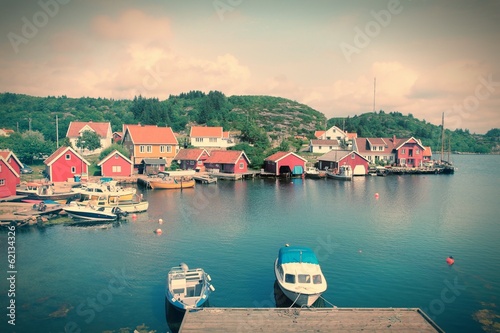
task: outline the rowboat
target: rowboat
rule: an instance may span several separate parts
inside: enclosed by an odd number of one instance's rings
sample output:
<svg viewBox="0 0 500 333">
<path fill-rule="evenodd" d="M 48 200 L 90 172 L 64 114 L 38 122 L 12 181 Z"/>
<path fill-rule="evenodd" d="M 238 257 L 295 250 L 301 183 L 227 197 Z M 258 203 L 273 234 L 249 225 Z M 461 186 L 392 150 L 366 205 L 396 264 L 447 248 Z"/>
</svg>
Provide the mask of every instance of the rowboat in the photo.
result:
<svg viewBox="0 0 500 333">
<path fill-rule="evenodd" d="M 195 185 L 195 180 L 191 178 L 179 177 L 181 178 L 167 177 L 161 178 L 151 178 L 149 181 L 150 187 L 153 189 L 176 189 L 193 188 Z"/>
</svg>

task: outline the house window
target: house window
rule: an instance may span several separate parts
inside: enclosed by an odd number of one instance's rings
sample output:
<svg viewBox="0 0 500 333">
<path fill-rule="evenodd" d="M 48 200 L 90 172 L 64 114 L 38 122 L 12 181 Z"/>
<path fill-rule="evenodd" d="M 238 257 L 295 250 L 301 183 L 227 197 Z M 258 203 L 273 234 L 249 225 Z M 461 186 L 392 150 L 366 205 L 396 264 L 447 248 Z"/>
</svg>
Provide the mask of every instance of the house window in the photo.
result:
<svg viewBox="0 0 500 333">
<path fill-rule="evenodd" d="M 0 179 L 0 186 L 5 186 L 5 179 Z"/>
<path fill-rule="evenodd" d="M 0 172 L 2 172 L 2 165 L 0 163 Z"/>
<path fill-rule="evenodd" d="M 164 147 L 166 147 L 166 152 L 168 153 L 172 152 L 172 146 L 168 145 Z"/>
<path fill-rule="evenodd" d="M 317 148 L 321 150 L 322 148 L 322 146 L 320 146 Z"/>
<path fill-rule="evenodd" d="M 145 152 L 145 147 L 146 146 L 142 145 L 140 147 L 140 152 L 143 153 Z"/>
<path fill-rule="evenodd" d="M 239 165 L 239 169 L 244 169 L 244 163 L 240 163 Z"/>
<path fill-rule="evenodd" d="M 71 160 L 71 155 L 70 154 L 66 154 L 65 157 L 66 160 Z"/>
<path fill-rule="evenodd" d="M 117 155 L 116 153 L 114 156 L 115 159 L 118 159 L 119 157 L 118 153 Z"/>
<path fill-rule="evenodd" d="M 217 138 L 209 138 L 209 142 L 212 143 L 216 143 L 217 142 Z"/>
<path fill-rule="evenodd" d="M 355 155 L 353 152 L 351 155 L 351 159 L 355 159 Z"/>
<path fill-rule="evenodd" d="M 382 151 L 383 150 L 383 146 L 379 146 L 379 151 Z"/>
<path fill-rule="evenodd" d="M 202 143 L 203 142 L 203 138 L 196 138 L 195 141 L 199 143 Z"/>
<path fill-rule="evenodd" d="M 420 150 L 418 149 L 415 150 L 416 154 L 420 154 Z"/>
<path fill-rule="evenodd" d="M 201 165 L 204 163 L 201 161 L 197 161 L 197 165 Z"/>
<path fill-rule="evenodd" d="M 189 163 L 190 165 L 194 165 L 194 161 L 192 160 L 190 160 Z"/>
<path fill-rule="evenodd" d="M 117 173 L 121 172 L 121 166 L 119 165 L 117 166 L 112 166 L 112 171 L 113 173 Z"/>
<path fill-rule="evenodd" d="M 146 148 L 147 153 L 151 153 L 152 151 L 152 146 L 151 145 L 147 145 Z"/>
<path fill-rule="evenodd" d="M 405 154 L 405 149 L 402 149 L 401 152 L 401 154 Z"/>
<path fill-rule="evenodd" d="M 71 167 L 71 173 L 74 174 L 76 173 L 76 167 L 72 166 L 74 167 Z"/>
<path fill-rule="evenodd" d="M 160 148 L 160 153 L 164 153 L 165 152 L 165 148 L 166 146 L 161 145 Z"/>
</svg>

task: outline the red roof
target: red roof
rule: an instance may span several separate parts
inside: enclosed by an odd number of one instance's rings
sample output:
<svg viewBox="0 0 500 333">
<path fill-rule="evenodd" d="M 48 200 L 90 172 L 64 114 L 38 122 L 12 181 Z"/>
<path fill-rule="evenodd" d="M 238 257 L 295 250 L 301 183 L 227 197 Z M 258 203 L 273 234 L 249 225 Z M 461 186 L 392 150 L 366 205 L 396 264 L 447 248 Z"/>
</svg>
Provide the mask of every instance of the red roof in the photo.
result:
<svg viewBox="0 0 500 333">
<path fill-rule="evenodd" d="M 190 137 L 211 137 L 222 138 L 223 136 L 223 128 L 221 127 L 216 127 L 196 126 L 192 126 L 190 132 Z"/>
<path fill-rule="evenodd" d="M 425 147 L 424 151 L 423 152 L 423 156 L 427 156 L 432 157 L 432 152 L 431 147 Z"/>
<path fill-rule="evenodd" d="M 319 145 L 328 146 L 338 146 L 339 144 L 338 140 L 311 140 L 311 145 L 315 145 L 315 146 Z"/>
<path fill-rule="evenodd" d="M 20 166 L 23 166 L 23 164 L 17 157 L 13 152 L 7 149 L 5 150 L 0 150 L 0 155 L 2 158 L 3 156 L 6 162 L 9 158 L 10 157 L 14 158 Z"/>
<path fill-rule="evenodd" d="M 300 159 L 304 161 L 308 161 L 307 160 L 303 158 L 292 152 L 283 152 L 279 151 L 281 152 L 276 152 L 276 153 L 271 155 L 264 160 L 269 161 L 277 162 L 283 158 L 289 155 L 293 155 Z"/>
<path fill-rule="evenodd" d="M 97 164 L 99 166 L 100 166 L 106 162 L 108 160 L 113 157 L 117 154 L 123 159 L 129 163 L 132 164 L 132 161 L 117 150 L 115 150 L 110 153 Z"/>
<path fill-rule="evenodd" d="M 91 122 L 70 122 L 66 136 L 70 138 L 73 137 L 79 137 L 82 130 L 85 126 L 89 127 L 97 133 L 101 138 L 106 138 L 108 134 L 108 130 L 112 127 L 109 122 L 95 122 L 89 121 Z"/>
<path fill-rule="evenodd" d="M 250 162 L 244 151 L 230 150 L 216 150 L 210 152 L 210 156 L 205 160 L 205 163 L 209 163 L 232 164 L 236 164 L 239 160 L 242 155 L 243 155 L 248 162 Z"/>
<path fill-rule="evenodd" d="M 209 156 L 208 152 L 204 149 L 192 148 L 188 149 L 181 149 L 177 154 L 174 159 L 175 160 L 199 160 L 204 151 L 206 154 L 207 152 L 207 156 Z"/>
<path fill-rule="evenodd" d="M 19 178 L 20 176 L 16 171 L 7 161 L 4 157 L 0 155 L 0 161 L 3 161 L 8 169 L 15 175 L 15 177 Z"/>
<path fill-rule="evenodd" d="M 315 131 L 315 132 L 314 134 L 316 138 L 318 138 L 322 136 L 324 134 L 325 134 L 326 131 Z"/>
<path fill-rule="evenodd" d="M 85 163 L 89 166 L 91 164 L 87 161 L 81 156 L 73 149 L 71 147 L 61 146 L 44 161 L 44 164 L 48 165 L 48 166 L 55 162 L 57 159 L 68 151 L 70 151 L 74 154 Z"/>
<path fill-rule="evenodd" d="M 133 143 L 136 144 L 167 144 L 178 145 L 178 142 L 171 128 L 169 127 L 159 127 L 155 125 L 127 125 L 126 129 L 126 133 L 128 132 Z"/>
</svg>

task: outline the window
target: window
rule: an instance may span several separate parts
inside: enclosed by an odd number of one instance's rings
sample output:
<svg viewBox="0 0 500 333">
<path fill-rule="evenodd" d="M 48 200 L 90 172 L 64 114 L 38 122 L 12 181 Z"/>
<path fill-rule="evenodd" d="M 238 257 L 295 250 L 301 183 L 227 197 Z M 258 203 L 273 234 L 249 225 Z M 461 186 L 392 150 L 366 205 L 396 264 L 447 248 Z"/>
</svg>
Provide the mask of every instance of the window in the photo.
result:
<svg viewBox="0 0 500 333">
<path fill-rule="evenodd" d="M 317 274 L 319 275 L 314 275 L 313 278 L 313 283 L 316 284 L 321 284 L 322 282 L 322 280 L 321 275 Z"/>
<path fill-rule="evenodd" d="M 165 152 L 165 148 L 166 146 L 161 145 L 160 148 L 160 153 L 164 153 Z"/>
<path fill-rule="evenodd" d="M 299 274 L 298 277 L 298 282 L 301 283 L 309 283 L 311 282 L 311 278 L 310 275 L 306 274 Z"/>
<path fill-rule="evenodd" d="M 204 163 L 201 161 L 197 161 L 197 165 L 201 165 Z"/>
<path fill-rule="evenodd" d="M 353 152 L 351 155 L 351 159 L 355 160 L 353 159 L 355 159 L 355 155 Z"/>
<path fill-rule="evenodd" d="M 66 154 L 65 157 L 66 160 L 71 160 L 71 155 L 70 154 Z"/>
<path fill-rule="evenodd" d="M 420 154 L 420 149 L 417 149 L 415 150 L 416 154 Z"/>
<path fill-rule="evenodd" d="M 72 166 L 74 167 L 71 167 L 71 173 L 74 174 L 76 173 L 76 167 Z"/>
<path fill-rule="evenodd" d="M 379 146 L 379 151 L 382 151 L 383 150 L 383 146 Z"/>
<path fill-rule="evenodd" d="M 212 143 L 216 143 L 217 142 L 217 138 L 209 138 L 209 142 Z"/>
<path fill-rule="evenodd" d="M 289 274 L 285 274 L 285 281 L 286 283 L 290 283 L 294 284 L 295 282 L 295 275 Z"/>
<path fill-rule="evenodd" d="M 401 153 L 401 154 L 405 154 L 406 153 L 404 148 L 403 150 L 402 148 Z"/>
<path fill-rule="evenodd" d="M 172 146 L 168 145 L 166 147 L 165 145 L 166 148 L 166 150 L 169 154 L 172 150 Z"/>
<path fill-rule="evenodd" d="M 147 153 L 151 153 L 152 151 L 152 146 L 151 145 L 147 145 L 146 148 Z"/>
<path fill-rule="evenodd" d="M 5 186 L 5 179 L 0 179 L 0 186 Z"/>
<path fill-rule="evenodd" d="M 117 155 L 116 153 L 114 156 L 115 159 L 118 159 L 119 157 L 118 153 Z"/>
<path fill-rule="evenodd" d="M 121 172 L 121 166 L 119 165 L 117 166 L 112 166 L 112 171 L 113 173 L 117 173 Z"/>
<path fill-rule="evenodd" d="M 240 163 L 239 165 L 239 169 L 244 169 L 244 163 Z"/>
<path fill-rule="evenodd" d="M 145 152 L 145 147 L 146 146 L 142 145 L 140 147 L 140 152 L 143 153 Z"/>
<path fill-rule="evenodd" d="M 203 138 L 196 138 L 195 141 L 199 143 L 202 143 L 203 142 Z"/>
</svg>

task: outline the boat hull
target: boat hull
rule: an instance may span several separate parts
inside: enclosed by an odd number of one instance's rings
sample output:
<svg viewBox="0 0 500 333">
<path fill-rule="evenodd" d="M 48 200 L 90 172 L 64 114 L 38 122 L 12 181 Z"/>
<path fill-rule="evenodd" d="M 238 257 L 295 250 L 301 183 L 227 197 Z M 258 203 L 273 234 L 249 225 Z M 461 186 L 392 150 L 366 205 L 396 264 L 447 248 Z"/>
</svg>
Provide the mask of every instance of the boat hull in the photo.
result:
<svg viewBox="0 0 500 333">
<path fill-rule="evenodd" d="M 180 266 L 172 268 L 169 272 L 167 277 L 166 290 L 165 294 L 167 299 L 170 304 L 179 310 L 183 311 L 202 307 L 208 303 L 209 295 L 216 289 L 211 285 L 209 275 L 205 273 L 203 269 L 199 268 L 193 269 L 189 269 L 186 264 L 181 264 Z"/>
<path fill-rule="evenodd" d="M 339 175 L 331 173 L 327 173 L 327 177 L 333 179 L 339 180 L 348 181 L 352 180 L 352 176 L 349 176 Z"/>
<path fill-rule="evenodd" d="M 101 208 L 85 207 L 73 204 L 65 207 L 63 209 L 71 218 L 79 220 L 96 221 L 114 221 L 123 215 L 125 215 L 128 213 L 123 213 L 115 208 L 109 208 L 99 207 Z"/>
<path fill-rule="evenodd" d="M 185 181 L 171 182 L 167 182 L 160 180 L 150 180 L 149 183 L 152 189 L 178 189 L 191 188 L 195 186 L 195 180 L 193 179 L 194 180 Z"/>
<path fill-rule="evenodd" d="M 278 282 L 278 284 L 284 295 L 291 301 L 296 305 L 301 307 L 304 306 L 312 306 L 318 299 L 321 295 L 323 293 L 307 294 L 299 293 L 289 290 L 285 288 Z"/>
</svg>

